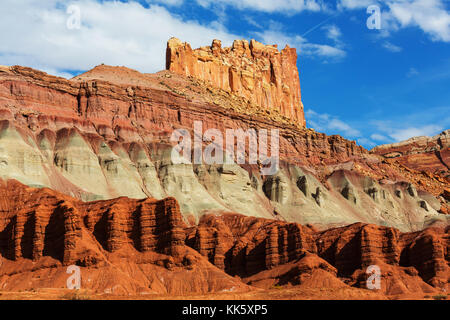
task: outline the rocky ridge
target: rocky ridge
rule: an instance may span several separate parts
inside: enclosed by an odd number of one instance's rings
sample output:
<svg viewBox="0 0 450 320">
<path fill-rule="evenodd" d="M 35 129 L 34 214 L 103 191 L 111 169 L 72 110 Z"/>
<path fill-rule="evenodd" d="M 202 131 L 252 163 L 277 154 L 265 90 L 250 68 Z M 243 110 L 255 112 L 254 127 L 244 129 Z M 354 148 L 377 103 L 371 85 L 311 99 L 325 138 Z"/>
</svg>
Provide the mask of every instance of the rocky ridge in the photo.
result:
<svg viewBox="0 0 450 320">
<path fill-rule="evenodd" d="M 422 136 L 413 138 L 397 143 L 378 146 L 372 149 L 370 153 L 380 155 L 392 164 L 398 166 L 401 170 L 406 172 L 412 179 L 423 176 L 433 177 L 437 180 L 441 181 L 445 186 L 440 191 L 439 195 L 443 204 L 441 211 L 446 214 L 450 213 L 450 206 L 447 201 L 450 201 L 450 130 L 447 130 L 433 137 Z M 424 181 L 417 180 L 418 186 L 422 185 Z"/>
<path fill-rule="evenodd" d="M 405 166 L 418 171 L 423 171 L 440 176 L 450 182 L 450 130 L 446 130 L 440 134 L 433 137 L 425 137 L 427 136 L 416 137 L 397 143 L 378 146 L 372 149 L 371 153 L 378 154 L 388 159 L 394 159 Z"/>
</svg>

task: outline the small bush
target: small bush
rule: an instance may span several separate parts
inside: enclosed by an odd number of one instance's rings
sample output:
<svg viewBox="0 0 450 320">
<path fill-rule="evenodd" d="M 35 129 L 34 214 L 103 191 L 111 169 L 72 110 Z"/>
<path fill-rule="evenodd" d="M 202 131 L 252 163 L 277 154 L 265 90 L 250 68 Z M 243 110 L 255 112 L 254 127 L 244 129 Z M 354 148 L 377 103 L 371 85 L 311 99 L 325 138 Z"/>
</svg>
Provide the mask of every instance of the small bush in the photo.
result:
<svg viewBox="0 0 450 320">
<path fill-rule="evenodd" d="M 436 300 L 445 300 L 447 299 L 447 295 L 443 294 L 441 294 L 433 296 L 433 299 Z"/>
</svg>

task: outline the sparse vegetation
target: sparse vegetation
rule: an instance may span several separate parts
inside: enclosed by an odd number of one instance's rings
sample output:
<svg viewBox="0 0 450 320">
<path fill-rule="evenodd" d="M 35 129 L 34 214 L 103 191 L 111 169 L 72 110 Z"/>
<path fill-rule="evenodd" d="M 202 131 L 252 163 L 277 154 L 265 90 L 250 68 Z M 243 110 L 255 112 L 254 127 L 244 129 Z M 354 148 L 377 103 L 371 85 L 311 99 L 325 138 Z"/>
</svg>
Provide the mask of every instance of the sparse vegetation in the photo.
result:
<svg viewBox="0 0 450 320">
<path fill-rule="evenodd" d="M 283 289 L 283 286 L 276 284 L 278 285 L 273 285 L 273 287 L 271 288 L 276 289 Z"/>
<path fill-rule="evenodd" d="M 433 299 L 436 300 L 445 300 L 447 299 L 447 295 L 443 294 L 441 294 L 433 296 Z"/>
<path fill-rule="evenodd" d="M 86 294 L 82 294 L 79 290 L 77 290 L 73 292 L 70 292 L 62 296 L 61 298 L 67 300 L 90 300 L 90 296 Z"/>
</svg>

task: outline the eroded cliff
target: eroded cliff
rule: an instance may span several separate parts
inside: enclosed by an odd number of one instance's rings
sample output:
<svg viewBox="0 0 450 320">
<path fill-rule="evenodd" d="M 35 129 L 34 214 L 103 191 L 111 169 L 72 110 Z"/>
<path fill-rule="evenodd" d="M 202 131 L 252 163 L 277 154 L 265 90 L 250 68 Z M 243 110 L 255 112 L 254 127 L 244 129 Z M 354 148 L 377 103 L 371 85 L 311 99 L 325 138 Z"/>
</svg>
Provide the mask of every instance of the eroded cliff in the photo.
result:
<svg viewBox="0 0 450 320">
<path fill-rule="evenodd" d="M 19 67 L 4 68 L 0 70 L 0 178 L 5 179 L 16 179 L 30 186 L 48 187 L 87 201 L 125 196 L 138 199 L 149 197 L 161 199 L 167 196 L 176 197 L 186 223 L 196 223 L 206 213 L 238 212 L 247 215 L 303 223 L 313 223 L 322 228 L 345 225 L 356 222 L 376 223 L 396 227 L 403 231 L 418 230 L 437 222 L 445 222 L 447 217 L 439 212 L 447 205 L 448 199 L 435 199 L 449 184 L 435 177 L 407 172 L 397 165 L 368 152 L 353 142 L 338 136 L 327 136 L 285 120 L 277 111 L 262 110 L 234 95 L 193 78 L 185 77 L 166 71 L 155 74 L 144 74 L 122 67 L 111 67 L 102 65 L 71 80 L 54 77 L 32 69 Z M 209 165 L 177 164 L 171 157 L 170 137 L 174 129 L 185 129 L 192 133 L 194 121 L 201 121 L 204 131 L 215 128 L 224 134 L 226 129 L 280 129 L 280 169 L 274 176 L 261 176 L 257 165 Z M 410 182 L 419 192 L 409 192 Z"/>
<path fill-rule="evenodd" d="M 214 86 L 242 97 L 263 109 L 279 111 L 284 117 L 293 119 L 298 122 L 300 126 L 305 126 L 304 112 L 302 103 L 296 49 L 287 46 L 279 52 L 276 45 L 265 45 L 256 41 L 236 40 L 231 47 L 222 48 L 221 40 L 213 40 L 212 45 L 193 50 L 188 43 L 183 43 L 175 38 L 168 40 L 166 59 L 166 69 L 185 76 L 191 76 L 208 82 Z"/>
<path fill-rule="evenodd" d="M 198 225 L 188 226 L 183 222 L 178 203 L 174 198 L 137 200 L 123 197 L 111 200 L 84 202 L 48 189 L 39 189 L 27 187 L 14 180 L 0 183 L 0 263 L 0 284 L 3 293 L 49 289 L 65 291 L 68 265 L 80 266 L 82 289 L 90 294 L 119 296 L 126 295 L 145 297 L 186 295 L 216 293 L 229 298 L 256 292 L 260 289 L 289 288 L 320 290 L 322 296 L 332 293 L 338 298 L 351 298 L 422 297 L 449 289 L 449 252 L 450 240 L 448 227 L 435 227 L 412 233 L 401 233 L 397 229 L 361 223 L 320 232 L 312 226 L 244 216 L 238 214 L 204 215 Z M 371 265 L 378 265 L 381 273 L 381 288 L 376 290 L 367 290 L 367 268 Z M 295 298 L 309 298 L 304 295 Z"/>
</svg>

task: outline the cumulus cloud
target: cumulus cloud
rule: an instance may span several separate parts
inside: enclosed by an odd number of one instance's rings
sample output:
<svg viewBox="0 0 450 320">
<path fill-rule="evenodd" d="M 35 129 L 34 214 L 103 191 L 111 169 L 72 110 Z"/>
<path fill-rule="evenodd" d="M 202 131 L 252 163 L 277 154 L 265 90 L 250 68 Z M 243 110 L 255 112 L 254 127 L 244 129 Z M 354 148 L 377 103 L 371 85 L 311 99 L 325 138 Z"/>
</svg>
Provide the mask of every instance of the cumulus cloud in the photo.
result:
<svg viewBox="0 0 450 320">
<path fill-rule="evenodd" d="M 388 1 L 387 4 L 390 9 L 390 13 L 398 22 L 401 27 L 418 27 L 431 36 L 432 40 L 439 41 L 450 42 L 450 15 L 446 8 L 445 4 L 440 0 L 404 0 L 400 1 Z"/>
<path fill-rule="evenodd" d="M 52 73 L 67 76 L 81 70 L 87 70 L 98 64 L 125 65 L 143 72 L 154 72 L 164 68 L 165 48 L 167 40 L 173 36 L 189 42 L 195 47 L 201 46 L 215 38 L 222 39 L 224 44 L 229 45 L 240 36 L 230 34 L 221 23 L 202 24 L 196 21 L 185 21 L 158 5 L 150 5 L 147 9 L 136 2 L 125 3 L 116 1 L 97 2 L 93 0 L 83 0 L 70 3 L 79 7 L 81 15 L 81 29 L 71 29 L 67 28 L 67 20 L 71 15 L 66 12 L 67 6 L 66 2 L 55 0 L 42 1 L 36 0 L 2 0 L 0 4 L 1 13 L 0 28 L 3 30 L 0 43 L 0 62 L 5 65 L 24 65 L 48 71 Z"/>
<path fill-rule="evenodd" d="M 380 34 L 384 36 L 388 36 L 390 31 L 394 31 L 402 28 L 413 27 L 419 28 L 425 33 L 430 36 L 432 40 L 439 41 L 450 42 L 450 14 L 448 8 L 448 0 L 337 0 L 332 2 L 319 0 L 280 0 L 276 1 L 270 0 L 196 0 L 196 2 L 206 8 L 214 8 L 218 5 L 223 6 L 231 6 L 240 10 L 251 10 L 270 13 L 277 12 L 289 15 L 299 13 L 304 11 L 317 12 L 331 12 L 336 11 L 340 12 L 348 10 L 366 9 L 371 5 L 378 5 L 382 10 L 382 29 Z M 152 2 L 166 3 L 170 5 L 183 3 L 183 0 L 146 0 Z"/>
<path fill-rule="evenodd" d="M 340 10 L 347 10 L 364 9 L 373 4 L 379 5 L 383 12 L 382 17 L 382 22 L 383 34 L 386 35 L 391 31 L 395 31 L 403 28 L 412 27 L 420 28 L 424 33 L 430 36 L 433 41 L 437 41 L 450 42 L 450 14 L 448 11 L 448 4 L 443 0 L 339 0 L 337 6 Z"/>
</svg>

